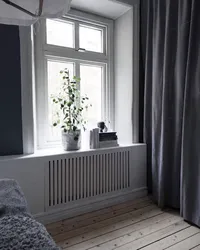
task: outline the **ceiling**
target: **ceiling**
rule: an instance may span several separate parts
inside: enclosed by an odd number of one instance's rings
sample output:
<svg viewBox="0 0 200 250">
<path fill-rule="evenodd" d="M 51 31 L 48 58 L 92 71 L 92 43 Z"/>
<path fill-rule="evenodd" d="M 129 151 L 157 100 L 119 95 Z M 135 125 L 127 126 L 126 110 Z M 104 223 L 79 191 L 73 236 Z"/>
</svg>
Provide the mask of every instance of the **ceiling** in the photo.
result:
<svg viewBox="0 0 200 250">
<path fill-rule="evenodd" d="M 114 19 L 116 19 L 122 15 L 126 12 L 131 9 L 131 6 L 127 5 L 128 4 L 123 4 L 113 0 L 72 0 L 71 7 L 76 9 L 88 12 L 109 18 Z"/>
</svg>

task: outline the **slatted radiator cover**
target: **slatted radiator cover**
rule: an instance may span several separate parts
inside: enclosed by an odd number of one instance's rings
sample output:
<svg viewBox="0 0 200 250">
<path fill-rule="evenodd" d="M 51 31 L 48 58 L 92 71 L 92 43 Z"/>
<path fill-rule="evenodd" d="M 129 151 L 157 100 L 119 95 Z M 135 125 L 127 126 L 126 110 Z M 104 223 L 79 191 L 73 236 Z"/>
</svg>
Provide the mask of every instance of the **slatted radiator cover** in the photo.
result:
<svg viewBox="0 0 200 250">
<path fill-rule="evenodd" d="M 87 199 L 93 197 L 101 196 L 127 189 L 130 187 L 130 152 L 128 148 L 119 149 L 108 151 L 90 152 L 83 154 L 78 154 L 66 155 L 61 158 L 49 160 L 46 173 L 45 180 L 47 184 L 46 187 L 46 210 L 59 208 L 67 204 L 71 204 L 75 202 Z"/>
</svg>

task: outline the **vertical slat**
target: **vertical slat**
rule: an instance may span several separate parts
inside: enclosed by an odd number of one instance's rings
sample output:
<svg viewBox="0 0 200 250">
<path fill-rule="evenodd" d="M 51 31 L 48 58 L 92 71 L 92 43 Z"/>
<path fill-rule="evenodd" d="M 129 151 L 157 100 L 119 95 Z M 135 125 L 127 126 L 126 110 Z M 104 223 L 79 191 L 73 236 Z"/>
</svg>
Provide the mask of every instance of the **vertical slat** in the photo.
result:
<svg viewBox="0 0 200 250">
<path fill-rule="evenodd" d="M 61 172 L 62 177 L 61 175 L 62 181 L 62 198 L 61 201 L 63 205 L 65 202 L 65 173 L 64 160 L 61 160 L 61 164 L 62 174 Z"/>
<path fill-rule="evenodd" d="M 52 187 L 53 193 L 53 205 L 55 205 L 55 193 L 54 195 L 55 189 L 55 181 L 54 168 L 54 161 L 52 161 L 52 179 L 53 177 L 52 183 L 53 189 Z"/>
<path fill-rule="evenodd" d="M 79 169 L 80 171 L 79 167 L 80 169 L 79 161 L 79 157 L 76 158 L 77 168 L 77 200 L 81 199 L 80 198 L 80 185 L 79 187 L 80 181 L 80 174 Z"/>
<path fill-rule="evenodd" d="M 94 169 L 94 155 L 90 156 L 91 159 L 90 164 L 90 185 L 91 183 L 90 187 L 90 191 L 91 197 L 94 196 L 94 183 L 93 185 L 94 181 L 94 174 L 93 176 Z"/>
<path fill-rule="evenodd" d="M 129 183 L 128 178 L 129 178 L 128 169 L 128 161 L 129 153 L 127 150 L 126 155 L 126 183 L 127 189 L 129 187 Z"/>
<path fill-rule="evenodd" d="M 94 155 L 93 167 L 93 171 L 94 175 L 93 173 L 94 178 L 93 185 L 94 183 L 93 187 L 94 191 L 94 196 L 98 195 L 97 194 L 97 177 L 96 179 L 97 175 L 97 155 Z"/>
<path fill-rule="evenodd" d="M 119 165 L 118 172 L 118 176 L 119 188 L 121 191 L 121 173 L 122 175 L 121 168 L 121 152 L 117 153 L 119 154 L 118 159 L 118 167 Z"/>
<path fill-rule="evenodd" d="M 120 152 L 116 153 L 118 154 L 117 161 L 118 169 L 117 167 L 118 171 L 118 181 L 117 179 L 118 185 L 118 190 L 122 189 L 121 188 L 121 184 L 120 179 L 121 175 L 120 166 Z"/>
<path fill-rule="evenodd" d="M 84 155 L 83 160 L 83 169 L 84 183 L 84 198 L 86 198 L 87 194 L 87 180 L 86 182 L 87 174 L 86 162 L 86 158 Z"/>
<path fill-rule="evenodd" d="M 72 160 L 70 157 L 69 162 L 69 201 L 70 201 L 74 200 L 71 198 L 73 198 L 72 194 L 73 196 L 72 191 Z"/>
<path fill-rule="evenodd" d="M 73 196 L 74 200 L 77 200 L 77 192 L 76 188 L 77 184 L 76 185 L 77 181 L 77 165 L 76 158 L 73 158 Z"/>
<path fill-rule="evenodd" d="M 99 176 L 100 178 L 99 183 L 100 181 L 99 185 L 100 183 L 99 188 L 99 194 L 103 194 L 102 193 L 103 189 L 102 191 L 103 187 L 102 183 L 103 175 L 103 166 L 102 168 L 103 164 L 103 159 L 102 155 L 99 155 Z"/>
<path fill-rule="evenodd" d="M 120 165 L 121 173 L 120 177 L 121 181 L 121 189 L 123 189 L 123 177 L 124 171 L 123 158 L 123 152 L 120 152 Z"/>
<path fill-rule="evenodd" d="M 112 161 L 111 165 L 112 163 L 112 191 L 116 190 L 115 189 L 115 171 L 114 158 L 115 157 L 114 153 L 111 154 L 112 158 L 111 156 Z"/>
<path fill-rule="evenodd" d="M 50 170 L 50 206 L 53 206 L 54 204 L 54 193 L 53 186 L 54 188 L 53 181 L 53 174 L 54 176 L 53 169 L 53 164 L 50 160 L 49 164 Z"/>
<path fill-rule="evenodd" d="M 105 154 L 104 157 L 104 179 L 103 177 L 104 181 L 104 193 L 108 192 L 107 191 L 107 170 L 106 166 L 107 158 L 107 154 Z"/>
<path fill-rule="evenodd" d="M 118 156 L 116 151 L 114 154 L 115 158 L 114 156 L 114 162 L 115 174 L 115 178 L 114 183 L 115 181 L 114 185 L 115 183 L 115 191 L 116 191 L 118 187 L 117 183 L 118 179 L 118 169 L 117 158 Z"/>
<path fill-rule="evenodd" d="M 106 154 L 106 159 L 105 168 L 106 172 L 105 170 L 106 174 L 106 193 L 110 192 L 109 191 L 109 154 Z"/>
<path fill-rule="evenodd" d="M 57 180 L 58 190 L 58 204 L 61 204 L 61 165 L 59 160 L 57 160 L 57 170 L 58 176 Z"/>
<path fill-rule="evenodd" d="M 105 154 L 102 154 L 102 168 L 103 170 L 102 175 L 103 173 L 102 183 L 103 193 L 107 192 L 106 191 L 106 178 L 105 169 L 105 165 L 106 159 L 104 158 L 106 158 Z"/>
<path fill-rule="evenodd" d="M 54 171 L 54 204 L 57 205 L 57 197 L 58 199 L 57 194 L 57 166 L 56 161 L 53 161 Z"/>
<path fill-rule="evenodd" d="M 48 197 L 48 200 L 47 198 L 48 204 L 48 206 L 51 206 L 51 181 L 50 183 L 51 177 L 51 165 L 49 160 L 48 169 L 48 195 L 47 193 Z M 46 178 L 46 175 L 45 176 Z"/>
<path fill-rule="evenodd" d="M 112 190 L 112 154 L 108 154 L 108 164 L 109 178 L 108 184 L 109 186 L 108 192 L 111 192 Z"/>
<path fill-rule="evenodd" d="M 118 179 L 119 179 L 118 171 L 119 173 L 118 168 L 119 168 L 118 163 L 118 159 L 119 155 L 118 157 L 118 152 L 116 152 L 116 173 L 117 171 L 116 178 L 116 190 L 120 189 L 119 188 L 118 183 L 119 183 Z"/>
<path fill-rule="evenodd" d="M 69 202 L 69 160 L 67 159 L 65 159 L 65 163 L 66 175 L 66 183 L 65 181 L 66 189 L 66 202 Z"/>
<path fill-rule="evenodd" d="M 103 184 L 104 180 L 104 155 L 101 155 L 101 162 L 100 166 L 101 172 L 100 170 L 101 180 L 101 194 L 105 193 L 104 192 L 104 188 Z"/>
<path fill-rule="evenodd" d="M 130 153 L 128 150 L 127 164 L 127 179 L 128 187 L 130 187 Z"/>
<path fill-rule="evenodd" d="M 68 195 L 67 198 L 69 203 L 70 201 L 70 159 L 67 159 L 67 176 L 68 174 L 67 185 Z"/>
<path fill-rule="evenodd" d="M 74 199 L 74 189 L 73 185 L 74 181 L 74 167 L 73 169 L 74 162 L 74 158 L 71 158 L 70 161 L 70 188 L 71 196 L 70 194 L 71 198 L 71 201 L 75 200 Z"/>
<path fill-rule="evenodd" d="M 127 188 L 126 177 L 126 171 L 127 173 L 126 168 L 126 151 L 124 151 L 124 160 L 123 158 L 124 162 L 123 160 L 124 164 L 123 162 L 124 166 L 124 188 Z"/>
<path fill-rule="evenodd" d="M 90 197 L 91 193 L 90 192 L 90 157 L 92 156 L 87 156 L 87 167 L 86 165 L 87 171 L 87 197 Z"/>
<path fill-rule="evenodd" d="M 83 199 L 84 195 L 83 197 L 84 193 L 84 181 L 83 170 L 84 172 L 83 163 L 83 157 L 80 157 L 80 164 L 81 178 L 81 184 L 80 188 L 81 186 L 80 190 L 81 194 L 81 199 Z"/>
<path fill-rule="evenodd" d="M 101 194 L 100 193 L 100 178 L 101 180 L 100 173 L 100 155 L 98 155 L 97 158 L 97 195 Z"/>
<path fill-rule="evenodd" d="M 117 152 L 117 190 L 121 189 L 120 188 L 120 175 L 119 172 L 120 174 L 119 167 L 120 169 L 119 158 L 119 152 Z"/>
</svg>

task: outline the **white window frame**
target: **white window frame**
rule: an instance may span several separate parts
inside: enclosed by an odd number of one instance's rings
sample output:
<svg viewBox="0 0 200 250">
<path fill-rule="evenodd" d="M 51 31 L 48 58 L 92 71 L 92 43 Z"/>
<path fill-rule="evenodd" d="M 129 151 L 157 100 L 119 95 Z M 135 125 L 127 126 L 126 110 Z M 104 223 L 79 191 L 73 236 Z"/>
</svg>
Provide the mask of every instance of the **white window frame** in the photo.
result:
<svg viewBox="0 0 200 250">
<path fill-rule="evenodd" d="M 95 27 L 101 27 L 104 31 L 103 49 L 103 53 L 91 52 L 92 51 L 79 52 L 77 43 L 75 39 L 75 49 L 52 45 L 46 43 L 46 22 L 42 21 L 38 27 L 36 27 L 35 38 L 35 53 L 36 61 L 35 59 L 36 81 L 36 109 L 37 127 L 36 131 L 37 135 L 37 148 L 40 149 L 59 146 L 61 142 L 56 142 L 48 141 L 46 130 L 48 123 L 48 104 L 47 81 L 47 60 L 50 59 L 62 61 L 68 61 L 77 63 L 92 64 L 92 65 L 96 64 L 104 68 L 104 77 L 103 96 L 102 105 L 103 115 L 102 119 L 110 122 L 111 129 L 114 129 L 114 94 L 113 73 L 114 69 L 113 62 L 114 45 L 113 36 L 113 22 L 112 20 L 78 11 L 71 10 L 68 15 L 62 18 L 63 20 L 70 21 L 70 20 L 75 21 L 75 30 L 76 36 L 78 31 L 78 22 L 87 25 Z M 76 77 L 80 75 L 75 66 L 75 71 Z"/>
</svg>

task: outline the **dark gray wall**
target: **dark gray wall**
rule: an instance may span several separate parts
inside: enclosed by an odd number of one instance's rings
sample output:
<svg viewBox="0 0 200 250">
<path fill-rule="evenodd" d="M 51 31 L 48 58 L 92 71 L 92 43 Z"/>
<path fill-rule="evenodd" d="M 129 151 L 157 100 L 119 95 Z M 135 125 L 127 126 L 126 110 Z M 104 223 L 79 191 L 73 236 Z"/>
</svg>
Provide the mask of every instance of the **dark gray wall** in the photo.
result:
<svg viewBox="0 0 200 250">
<path fill-rule="evenodd" d="M 22 124 L 21 101 L 21 78 L 20 55 L 20 49 L 19 28 L 16 26 L 0 25 L 0 155 L 8 155 L 19 154 L 23 153 L 22 130 Z"/>
</svg>

